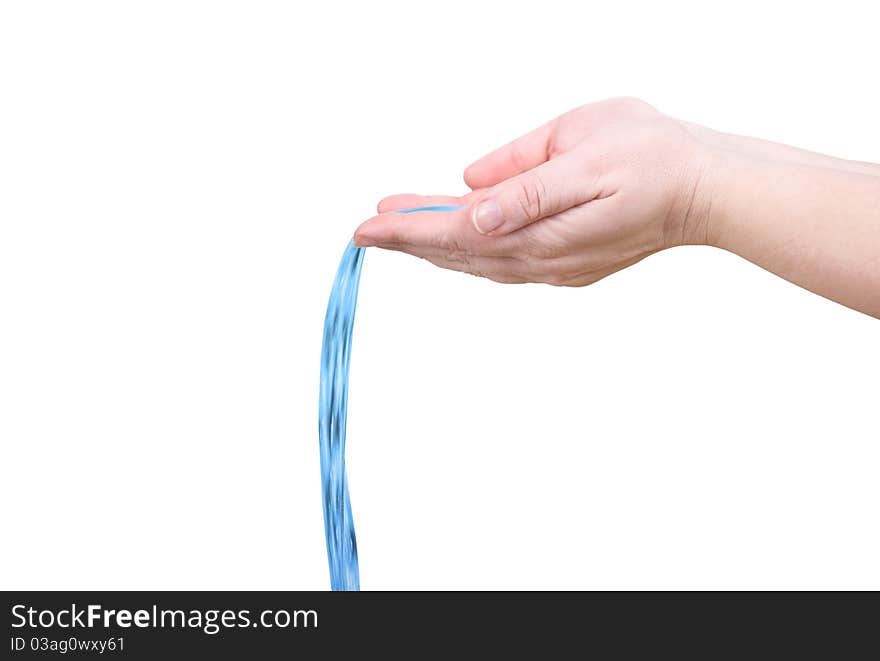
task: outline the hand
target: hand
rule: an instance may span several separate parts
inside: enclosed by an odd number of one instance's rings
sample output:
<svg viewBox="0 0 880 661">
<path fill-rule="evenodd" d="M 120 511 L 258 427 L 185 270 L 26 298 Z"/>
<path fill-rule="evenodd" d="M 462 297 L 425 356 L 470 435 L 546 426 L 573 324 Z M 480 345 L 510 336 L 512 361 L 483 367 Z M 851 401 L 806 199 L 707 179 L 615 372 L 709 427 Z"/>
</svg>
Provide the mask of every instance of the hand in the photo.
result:
<svg viewBox="0 0 880 661">
<path fill-rule="evenodd" d="M 463 177 L 473 192 L 462 197 L 395 195 L 379 203 L 379 214 L 362 224 L 355 233 L 355 244 L 402 251 L 426 259 L 437 265 L 507 283 L 536 282 L 572 286 L 587 285 L 663 249 L 687 243 L 703 243 L 709 241 L 712 187 L 710 150 L 689 126 L 662 114 L 647 104 L 633 99 L 616 99 L 577 108 L 490 154 L 468 167 Z M 402 208 L 440 204 L 464 205 L 458 212 L 391 213 Z"/>
</svg>

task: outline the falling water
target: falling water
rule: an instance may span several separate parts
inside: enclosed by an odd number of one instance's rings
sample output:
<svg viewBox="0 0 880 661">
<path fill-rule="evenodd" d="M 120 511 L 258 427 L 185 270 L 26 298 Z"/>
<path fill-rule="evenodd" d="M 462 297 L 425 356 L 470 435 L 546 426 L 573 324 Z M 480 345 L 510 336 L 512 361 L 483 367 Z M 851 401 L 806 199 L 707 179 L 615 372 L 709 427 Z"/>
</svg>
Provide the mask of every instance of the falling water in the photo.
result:
<svg viewBox="0 0 880 661">
<path fill-rule="evenodd" d="M 358 248 L 350 241 L 343 254 L 331 292 L 325 318 L 322 350 L 319 404 L 319 430 L 324 522 L 332 590 L 359 590 L 359 572 L 356 540 L 346 474 L 345 455 L 348 383 L 352 335 L 364 249 Z M 450 211 L 460 208 L 455 206 L 432 206 L 401 210 L 400 214 L 421 211 Z"/>
</svg>

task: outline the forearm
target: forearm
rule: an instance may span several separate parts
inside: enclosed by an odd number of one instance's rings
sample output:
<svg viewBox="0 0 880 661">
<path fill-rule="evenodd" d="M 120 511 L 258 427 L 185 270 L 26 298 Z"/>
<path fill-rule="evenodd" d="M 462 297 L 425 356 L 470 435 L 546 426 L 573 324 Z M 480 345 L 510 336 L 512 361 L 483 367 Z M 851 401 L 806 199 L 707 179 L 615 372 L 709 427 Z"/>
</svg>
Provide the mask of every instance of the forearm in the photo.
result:
<svg viewBox="0 0 880 661">
<path fill-rule="evenodd" d="M 767 160 L 775 162 L 828 168 L 843 171 L 880 176 L 880 164 L 845 159 L 806 150 L 784 144 L 752 137 L 722 132 L 689 122 L 682 122 L 688 131 L 706 145 L 716 149 L 756 159 Z"/>
<path fill-rule="evenodd" d="M 707 241 L 741 256 L 790 281 L 857 310 L 880 317 L 880 176 L 864 172 L 869 169 L 848 170 L 734 155 L 721 154 L 711 182 L 712 209 L 708 224 Z"/>
</svg>

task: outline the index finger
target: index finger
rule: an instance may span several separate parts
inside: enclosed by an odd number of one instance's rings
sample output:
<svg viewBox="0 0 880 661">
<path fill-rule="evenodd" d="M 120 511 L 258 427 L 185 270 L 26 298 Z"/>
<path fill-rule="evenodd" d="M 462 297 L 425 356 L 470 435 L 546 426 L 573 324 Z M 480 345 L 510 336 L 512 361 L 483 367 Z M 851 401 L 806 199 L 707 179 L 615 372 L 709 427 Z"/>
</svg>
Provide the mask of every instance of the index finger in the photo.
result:
<svg viewBox="0 0 880 661">
<path fill-rule="evenodd" d="M 377 209 L 378 213 L 384 213 L 392 211 L 398 211 L 406 209 L 431 206 L 458 206 L 470 204 L 474 194 L 471 193 L 464 196 L 427 195 L 409 194 L 398 194 L 383 198 L 377 205 Z"/>
<path fill-rule="evenodd" d="M 464 175 L 465 183 L 473 189 L 489 187 L 534 168 L 550 159 L 554 138 L 559 120 L 557 118 L 484 156 L 466 168 Z"/>
</svg>

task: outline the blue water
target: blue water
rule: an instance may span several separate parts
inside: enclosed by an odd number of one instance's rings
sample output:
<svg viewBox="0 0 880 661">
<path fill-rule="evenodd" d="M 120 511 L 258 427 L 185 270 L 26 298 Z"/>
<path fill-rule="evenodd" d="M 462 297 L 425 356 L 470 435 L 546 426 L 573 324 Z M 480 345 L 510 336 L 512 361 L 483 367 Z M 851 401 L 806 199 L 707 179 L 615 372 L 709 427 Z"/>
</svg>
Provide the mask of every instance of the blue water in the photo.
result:
<svg viewBox="0 0 880 661">
<path fill-rule="evenodd" d="M 321 362 L 319 405 L 319 431 L 324 523 L 332 590 L 359 590 L 359 572 L 357 546 L 345 467 L 345 455 L 348 385 L 352 335 L 361 269 L 363 264 L 364 250 L 349 242 L 342 257 L 331 292 L 325 317 Z M 402 210 L 400 214 L 418 211 L 450 211 L 460 208 L 456 206 L 428 206 Z"/>
</svg>

